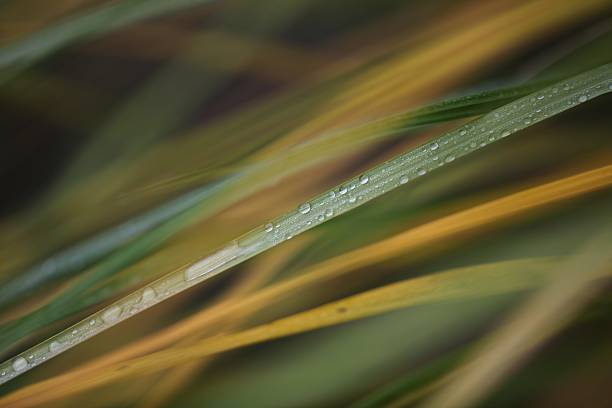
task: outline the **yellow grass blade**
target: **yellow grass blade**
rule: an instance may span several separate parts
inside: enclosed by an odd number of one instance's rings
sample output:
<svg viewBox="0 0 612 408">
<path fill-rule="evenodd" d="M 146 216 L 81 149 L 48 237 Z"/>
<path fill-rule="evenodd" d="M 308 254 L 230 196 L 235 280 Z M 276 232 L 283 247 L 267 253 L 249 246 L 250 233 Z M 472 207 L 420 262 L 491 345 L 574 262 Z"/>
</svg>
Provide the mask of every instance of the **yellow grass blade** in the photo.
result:
<svg viewBox="0 0 612 408">
<path fill-rule="evenodd" d="M 154 353 L 144 357 L 84 372 L 72 382 L 59 385 L 52 379 L 26 387 L 0 400 L 0 404 L 6 404 L 12 407 L 28 407 L 60 398 L 114 381 L 133 376 L 156 372 L 170 367 L 190 362 L 195 359 L 269 340 L 313 330 L 420 304 L 485 296 L 524 290 L 539 286 L 550 277 L 550 273 L 557 261 L 549 259 L 530 259 L 515 261 L 508 261 L 471 267 L 466 267 L 407 280 L 362 293 L 285 318 L 240 332 L 206 339 L 188 347 L 179 347 Z"/>
</svg>

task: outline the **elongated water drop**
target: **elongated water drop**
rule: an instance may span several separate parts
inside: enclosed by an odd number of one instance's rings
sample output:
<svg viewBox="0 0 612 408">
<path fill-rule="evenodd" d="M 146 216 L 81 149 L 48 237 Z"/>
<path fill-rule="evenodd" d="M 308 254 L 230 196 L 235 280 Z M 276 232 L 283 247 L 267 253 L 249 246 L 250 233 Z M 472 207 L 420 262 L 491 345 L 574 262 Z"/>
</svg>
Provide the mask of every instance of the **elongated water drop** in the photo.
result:
<svg viewBox="0 0 612 408">
<path fill-rule="evenodd" d="M 451 163 L 450 162 L 454 161 L 455 157 L 453 155 L 449 155 L 443 160 L 447 163 Z"/>
<path fill-rule="evenodd" d="M 579 100 L 579 102 L 583 103 L 587 101 L 588 97 L 585 95 L 581 95 L 578 100 Z"/>
<path fill-rule="evenodd" d="M 310 212 L 311 208 L 311 204 L 307 202 L 302 204 L 298 207 L 298 211 L 302 214 L 306 214 Z"/>
<path fill-rule="evenodd" d="M 333 209 L 329 208 L 325 210 L 325 216 L 329 217 L 333 216 Z"/>
<path fill-rule="evenodd" d="M 362 185 L 367 184 L 369 181 L 369 177 L 365 174 L 361 176 L 359 180 Z"/>
<path fill-rule="evenodd" d="M 154 289 L 150 287 L 146 287 L 143 291 L 142 298 L 142 302 L 148 303 L 149 302 L 153 301 L 156 297 L 157 295 Z"/>
<path fill-rule="evenodd" d="M 401 175 L 403 176 L 400 176 L 399 182 L 400 184 L 404 184 L 408 183 L 409 179 L 410 178 L 406 175 Z"/>
<path fill-rule="evenodd" d="M 435 142 L 434 142 L 430 144 L 430 150 L 433 151 L 437 150 L 439 148 L 439 144 Z"/>
<path fill-rule="evenodd" d="M 50 343 L 49 347 L 49 351 L 52 353 L 54 353 L 58 351 L 62 348 L 60 343 L 56 341 L 54 341 Z"/>
<path fill-rule="evenodd" d="M 241 250 L 235 241 L 226 247 L 221 249 L 214 253 L 190 266 L 185 272 L 185 278 L 189 281 L 207 274 L 217 269 L 238 257 L 241 253 Z"/>
<path fill-rule="evenodd" d="M 110 323 L 115 322 L 119 318 L 121 313 L 121 309 L 118 305 L 113 305 L 103 311 L 102 318 L 105 322 Z"/>
<path fill-rule="evenodd" d="M 417 174 L 420 176 L 422 176 L 426 174 L 427 172 L 428 171 L 423 168 L 419 168 L 418 170 L 417 168 Z"/>
</svg>

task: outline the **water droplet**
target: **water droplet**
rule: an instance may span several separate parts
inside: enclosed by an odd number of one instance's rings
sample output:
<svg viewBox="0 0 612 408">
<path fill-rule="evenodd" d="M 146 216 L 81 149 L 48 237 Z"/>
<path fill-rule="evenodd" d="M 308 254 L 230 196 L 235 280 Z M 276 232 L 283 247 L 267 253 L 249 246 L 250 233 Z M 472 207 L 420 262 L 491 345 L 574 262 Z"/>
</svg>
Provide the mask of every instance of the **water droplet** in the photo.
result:
<svg viewBox="0 0 612 408">
<path fill-rule="evenodd" d="M 89 324 L 90 326 L 94 326 L 96 323 L 97 322 L 93 319 L 91 320 L 90 320 Z"/>
<path fill-rule="evenodd" d="M 503 132 L 502 130 L 501 137 L 504 138 L 510 135 L 512 133 L 508 130 L 504 130 Z"/>
<path fill-rule="evenodd" d="M 78 334 L 78 331 L 75 329 L 71 331 L 72 335 L 74 335 Z"/>
<path fill-rule="evenodd" d="M 349 190 L 354 190 L 356 187 L 357 186 L 353 183 L 349 186 Z"/>
<path fill-rule="evenodd" d="M 612 84 L 611 82 L 608 86 L 608 89 L 611 90 L 612 90 Z"/>
<path fill-rule="evenodd" d="M 240 247 L 236 241 L 233 241 L 225 247 L 220 249 L 201 260 L 193 264 L 185 270 L 184 275 L 186 280 L 192 280 L 207 274 L 223 266 L 237 258 L 244 250 L 244 248 Z M 119 310 L 113 311 L 118 317 L 121 312 L 120 307 L 114 306 Z M 113 306 L 104 312 L 109 314 L 113 308 Z M 103 317 L 106 322 L 107 319 Z"/>
<path fill-rule="evenodd" d="M 355 196 L 351 196 L 349 199 L 349 203 L 354 203 L 356 202 L 356 198 Z"/>
<path fill-rule="evenodd" d="M 54 353 L 60 350 L 61 348 L 61 344 L 59 343 L 60 342 L 54 341 L 50 343 L 49 347 L 49 351 L 52 353 Z"/>
<path fill-rule="evenodd" d="M 325 218 L 323 214 L 320 214 L 317 218 L 317 219 L 319 222 L 323 222 Z"/>
<path fill-rule="evenodd" d="M 334 215 L 333 209 L 329 208 L 325 210 L 325 215 L 326 217 L 330 217 Z"/>
<path fill-rule="evenodd" d="M 434 161 L 435 161 L 439 160 L 439 156 L 435 156 L 431 159 Z"/>
<path fill-rule="evenodd" d="M 464 129 L 460 131 L 460 135 L 463 136 L 465 136 L 467 133 L 468 132 Z"/>
<path fill-rule="evenodd" d="M 475 148 L 477 147 L 477 143 L 475 142 L 471 142 L 470 145 L 471 148 Z"/>
<path fill-rule="evenodd" d="M 571 89 L 570 88 L 569 84 L 564 84 L 563 89 L 567 91 L 567 90 Z"/>
<path fill-rule="evenodd" d="M 495 141 L 495 137 L 496 136 L 492 135 L 490 136 L 489 136 L 488 140 L 491 141 Z"/>
<path fill-rule="evenodd" d="M 543 95 L 538 95 L 537 99 L 540 100 L 542 100 L 546 97 Z"/>
<path fill-rule="evenodd" d="M 274 226 L 270 223 L 269 223 L 265 225 L 265 228 L 264 226 L 266 232 L 268 232 L 268 233 L 273 231 Z"/>
<path fill-rule="evenodd" d="M 306 214 L 310 212 L 311 208 L 311 204 L 307 202 L 302 204 L 298 207 L 298 211 L 303 214 Z"/>
<path fill-rule="evenodd" d="M 435 142 L 433 142 L 430 146 L 430 150 L 433 151 L 437 150 L 439 148 L 439 144 Z"/>
<path fill-rule="evenodd" d="M 292 239 L 294 237 L 290 234 L 286 234 L 285 239 L 288 240 Z"/>
<path fill-rule="evenodd" d="M 406 175 L 402 175 L 399 180 L 400 185 L 401 184 L 405 184 L 408 183 L 409 179 L 410 178 Z"/>
<path fill-rule="evenodd" d="M 102 318 L 105 322 L 110 323 L 111 323 L 117 320 L 120 316 L 121 312 L 121 308 L 116 305 L 114 305 L 110 307 L 103 311 Z"/>
<path fill-rule="evenodd" d="M 528 125 L 533 121 L 529 118 L 526 118 L 524 121 L 524 124 Z"/>
<path fill-rule="evenodd" d="M 150 287 L 146 287 L 143 291 L 142 298 L 142 302 L 148 303 L 149 302 L 153 301 L 156 297 L 157 295 L 154 289 Z"/>
<path fill-rule="evenodd" d="M 28 363 L 26 359 L 20 356 L 13 360 L 12 366 L 14 371 L 21 371 L 25 369 L 28 365 Z"/>
<path fill-rule="evenodd" d="M 454 161 L 455 157 L 453 155 L 449 155 L 447 156 L 446 156 L 444 160 L 446 163 L 450 163 L 450 162 Z"/>
<path fill-rule="evenodd" d="M 348 190 L 347 187 L 343 186 L 341 186 L 339 190 L 339 194 L 342 195 L 346 194 Z"/>
<path fill-rule="evenodd" d="M 369 178 L 366 174 L 362 175 L 359 179 L 360 183 L 363 185 L 367 184 L 369 182 Z"/>
<path fill-rule="evenodd" d="M 417 168 L 417 174 L 420 176 L 422 176 L 426 174 L 427 172 L 428 171 L 423 168 L 419 168 L 418 170 Z"/>
<path fill-rule="evenodd" d="M 578 100 L 579 100 L 579 102 L 583 103 L 587 101 L 588 97 L 585 95 L 581 95 Z"/>
<path fill-rule="evenodd" d="M 335 191 L 331 190 L 329 194 L 330 198 L 335 198 L 336 196 L 336 195 Z"/>
</svg>

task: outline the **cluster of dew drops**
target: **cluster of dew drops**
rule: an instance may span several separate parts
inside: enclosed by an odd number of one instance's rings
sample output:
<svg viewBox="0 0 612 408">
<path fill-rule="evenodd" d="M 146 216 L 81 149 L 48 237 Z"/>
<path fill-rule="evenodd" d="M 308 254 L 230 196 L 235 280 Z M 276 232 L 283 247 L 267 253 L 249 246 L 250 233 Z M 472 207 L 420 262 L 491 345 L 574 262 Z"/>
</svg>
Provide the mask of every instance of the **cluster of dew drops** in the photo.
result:
<svg viewBox="0 0 612 408">
<path fill-rule="evenodd" d="M 0 373 L 0 383 L 7 381 L 18 374 L 45 361 L 66 349 L 71 347 L 107 328 L 115 324 L 123 317 L 125 317 L 124 310 L 128 315 L 132 315 L 145 308 L 156 301 L 157 293 L 152 287 L 148 286 L 140 291 L 136 301 L 128 302 L 123 305 L 114 304 L 93 315 L 88 319 L 77 324 L 70 329 L 65 333 L 61 333 L 50 341 L 41 344 L 29 350 L 28 356 L 20 355 L 13 358 L 10 362 L 11 371 L 3 364 Z"/>
<path fill-rule="evenodd" d="M 591 96 L 588 91 L 575 95 L 571 94 L 572 86 L 568 83 L 546 88 L 538 94 L 522 98 L 519 103 L 503 107 L 488 114 L 486 121 L 478 121 L 473 124 L 468 124 L 420 148 L 401 156 L 382 165 L 372 171 L 346 183 L 311 201 L 302 203 L 294 214 L 268 223 L 263 226 L 266 233 L 270 235 L 272 241 L 277 242 L 291 239 L 293 236 L 348 210 L 364 199 L 369 200 L 399 185 L 403 185 L 416 178 L 426 175 L 429 171 L 452 162 L 457 158 L 510 135 L 546 118 L 551 114 L 589 100 Z M 566 93 L 567 106 L 547 108 L 547 101 L 561 93 Z M 601 84 L 594 87 L 595 93 L 603 93 Z M 608 90 L 612 90 L 612 83 L 607 83 Z"/>
</svg>

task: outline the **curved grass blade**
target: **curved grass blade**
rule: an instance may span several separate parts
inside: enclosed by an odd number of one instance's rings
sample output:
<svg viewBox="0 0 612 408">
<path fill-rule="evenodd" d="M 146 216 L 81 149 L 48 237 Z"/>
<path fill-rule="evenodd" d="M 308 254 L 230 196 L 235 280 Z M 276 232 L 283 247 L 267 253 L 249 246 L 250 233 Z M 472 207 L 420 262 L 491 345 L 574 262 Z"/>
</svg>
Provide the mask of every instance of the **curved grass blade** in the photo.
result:
<svg viewBox="0 0 612 408">
<path fill-rule="evenodd" d="M 73 43 L 98 36 L 140 21 L 176 11 L 185 8 L 214 1 L 215 0 L 176 0 L 171 2 L 164 0 L 125 0 L 100 6 L 93 10 L 88 10 L 42 30 L 15 42 L 0 49 L 0 85 L 43 58 L 64 47 Z"/>
<path fill-rule="evenodd" d="M 143 288 L 125 297 L 18 356 L 4 363 L 0 367 L 6 374 L 0 381 L 3 383 L 67 349 L 164 300 L 214 276 L 331 218 L 335 217 L 444 165 L 543 120 L 596 97 L 612 91 L 612 64 L 608 64 L 548 87 L 504 106 L 467 125 L 443 135 L 435 140 L 388 161 L 301 205 L 295 210 L 251 231 L 227 244 L 210 255 L 186 268 L 172 272 Z"/>
<path fill-rule="evenodd" d="M 524 85 L 450 99 L 415 110 L 391 116 L 353 128 L 324 135 L 309 143 L 298 146 L 284 156 L 247 166 L 232 177 L 200 188 L 185 194 L 165 204 L 52 256 L 17 275 L 11 280 L 0 286 L 0 307 L 20 299 L 25 294 L 49 282 L 73 275 L 122 246 L 152 230 L 166 221 L 176 217 L 180 214 L 206 200 L 212 200 L 223 195 L 225 191 L 244 177 L 248 178 L 251 185 L 258 182 L 258 188 L 262 188 L 271 182 L 257 176 L 269 168 L 273 168 L 277 175 L 287 176 L 314 163 L 358 147 L 365 143 L 400 135 L 419 127 L 484 114 L 500 106 L 543 87 L 548 82 L 532 82 Z M 228 205 L 246 196 L 247 191 L 224 204 Z M 198 219 L 210 214 L 197 209 Z M 176 232 L 184 227 L 183 223 L 177 222 Z M 0 340 L 0 350 L 4 346 Z"/>
<path fill-rule="evenodd" d="M 603 230 L 594 237 L 590 238 L 581 250 L 571 258 L 558 274 L 557 278 L 544 287 L 523 305 L 508 321 L 489 337 L 478 353 L 459 368 L 453 380 L 435 396 L 424 405 L 430 407 L 468 407 L 477 405 L 503 378 L 509 374 L 525 359 L 572 321 L 576 314 L 587 305 L 593 296 L 605 288 L 600 279 L 612 276 L 612 233 L 610 219 L 608 219 Z"/>
<path fill-rule="evenodd" d="M 85 373 L 167 347 L 188 336 L 209 330 L 232 316 L 247 316 L 257 312 L 281 299 L 285 299 L 297 293 L 328 282 L 353 270 L 375 264 L 399 255 L 409 253 L 416 255 L 420 249 L 442 240 L 454 237 L 463 232 L 473 231 L 497 221 L 511 217 L 548 204 L 610 186 L 612 182 L 612 165 L 611 165 L 529 189 L 468 209 L 411 229 L 388 239 L 326 261 L 305 270 L 297 277 L 271 286 L 241 300 L 219 309 L 207 308 L 186 319 L 155 334 L 116 350 L 73 371 L 54 377 L 54 384 L 58 386 L 71 383 L 78 379 Z"/>
<path fill-rule="evenodd" d="M 458 268 L 391 284 L 333 302 L 284 318 L 243 331 L 209 338 L 186 347 L 177 347 L 99 369 L 93 369 L 66 386 L 58 387 L 52 379 L 26 387 L 0 400 L 1 403 L 22 407 L 31 406 L 37 403 L 46 402 L 129 376 L 155 372 L 203 357 L 279 338 L 306 332 L 417 305 L 517 292 L 539 287 L 551 278 L 558 260 L 547 258 L 538 258 L 499 262 L 490 264 Z"/>
</svg>

